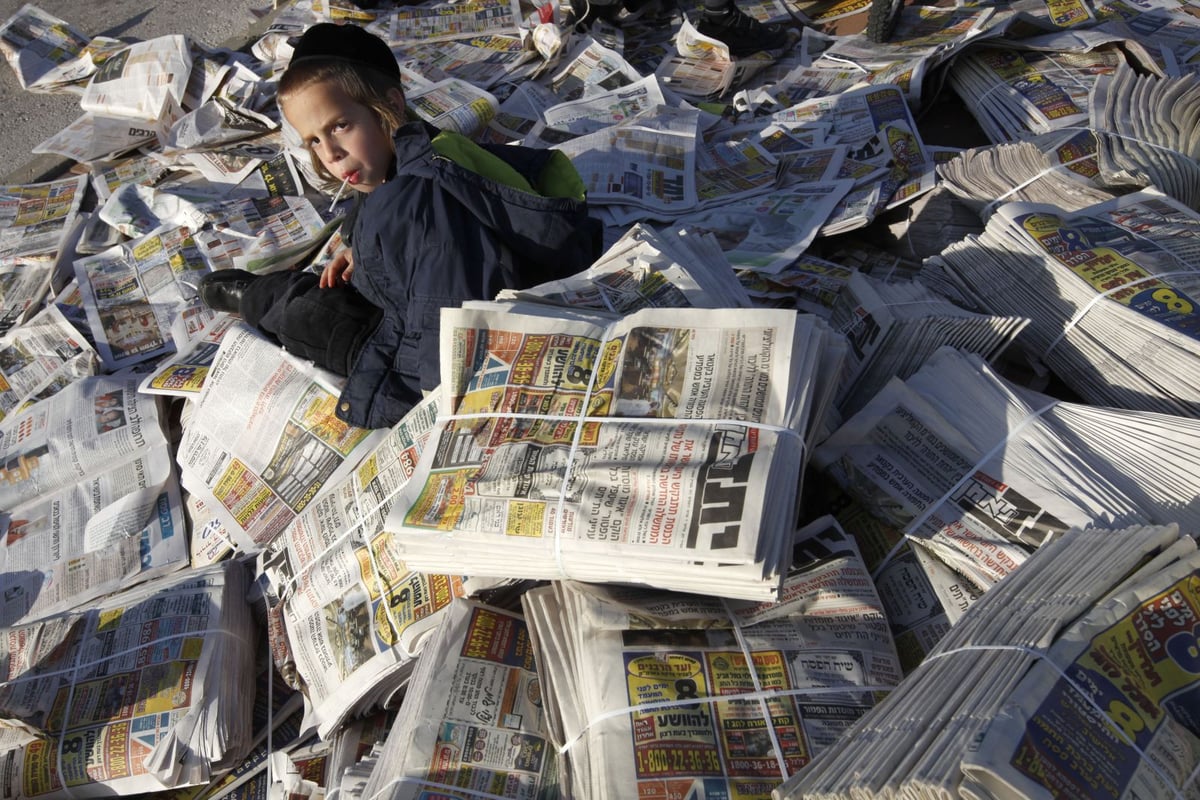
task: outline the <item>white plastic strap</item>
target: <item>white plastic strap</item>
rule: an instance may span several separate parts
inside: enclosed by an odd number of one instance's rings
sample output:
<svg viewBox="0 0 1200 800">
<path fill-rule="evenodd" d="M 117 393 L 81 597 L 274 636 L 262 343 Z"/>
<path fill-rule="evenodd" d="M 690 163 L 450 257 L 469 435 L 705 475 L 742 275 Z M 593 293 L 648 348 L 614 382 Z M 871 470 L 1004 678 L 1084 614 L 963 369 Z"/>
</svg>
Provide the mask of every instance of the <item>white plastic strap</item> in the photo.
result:
<svg viewBox="0 0 1200 800">
<path fill-rule="evenodd" d="M 1061 333 L 1051 341 L 1042 354 L 1041 358 L 1043 362 L 1050 353 L 1083 318 L 1096 304 L 1114 294 L 1141 284 L 1160 280 L 1164 278 L 1181 275 L 1200 275 L 1200 270 L 1179 270 L 1145 276 L 1098 294 L 1091 298 L 1087 304 L 1077 311 L 1064 327 Z"/>
</svg>

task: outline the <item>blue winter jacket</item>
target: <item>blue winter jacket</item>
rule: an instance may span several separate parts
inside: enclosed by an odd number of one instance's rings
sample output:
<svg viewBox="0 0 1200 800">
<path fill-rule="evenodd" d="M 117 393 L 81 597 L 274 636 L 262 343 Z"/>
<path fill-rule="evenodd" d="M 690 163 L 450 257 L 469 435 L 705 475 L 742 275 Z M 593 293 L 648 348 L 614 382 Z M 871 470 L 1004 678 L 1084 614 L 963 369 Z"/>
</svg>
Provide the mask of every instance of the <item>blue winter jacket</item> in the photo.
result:
<svg viewBox="0 0 1200 800">
<path fill-rule="evenodd" d="M 439 311 L 473 299 L 492 299 L 501 288 L 524 288 L 579 272 L 600 257 L 600 224 L 588 217 L 585 200 L 544 196 L 505 185 L 437 154 L 430 141 L 440 132 L 422 121 L 403 125 L 394 138 L 396 153 L 395 176 L 363 198 L 349 231 L 355 260 L 351 284 L 383 313 L 382 322 L 363 346 L 342 393 L 336 413 L 349 424 L 369 428 L 391 427 L 439 381 Z M 563 167 L 565 156 L 553 151 L 513 146 L 483 145 L 484 149 L 506 161 L 534 187 L 541 186 L 546 175 Z"/>
</svg>

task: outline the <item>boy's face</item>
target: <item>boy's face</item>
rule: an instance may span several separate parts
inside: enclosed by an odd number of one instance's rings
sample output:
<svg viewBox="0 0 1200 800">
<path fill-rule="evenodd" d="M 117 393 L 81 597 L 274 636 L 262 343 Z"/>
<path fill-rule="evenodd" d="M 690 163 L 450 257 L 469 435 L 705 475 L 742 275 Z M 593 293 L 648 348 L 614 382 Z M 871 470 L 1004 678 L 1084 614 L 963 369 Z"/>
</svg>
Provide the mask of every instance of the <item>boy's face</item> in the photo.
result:
<svg viewBox="0 0 1200 800">
<path fill-rule="evenodd" d="M 332 175 L 347 182 L 355 190 L 369 194 L 387 179 L 395 155 L 392 140 L 370 108 L 352 99 L 337 85 L 329 82 L 317 82 L 299 90 L 282 104 L 282 109 L 289 122 L 298 132 L 302 140 Z"/>
</svg>

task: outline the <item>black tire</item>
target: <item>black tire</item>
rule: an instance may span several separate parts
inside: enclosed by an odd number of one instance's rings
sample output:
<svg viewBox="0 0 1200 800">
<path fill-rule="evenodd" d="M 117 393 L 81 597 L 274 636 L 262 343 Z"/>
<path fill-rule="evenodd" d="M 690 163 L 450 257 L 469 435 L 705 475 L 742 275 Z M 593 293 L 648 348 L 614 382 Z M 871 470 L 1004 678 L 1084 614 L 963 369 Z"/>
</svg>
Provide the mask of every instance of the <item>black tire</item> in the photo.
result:
<svg viewBox="0 0 1200 800">
<path fill-rule="evenodd" d="M 903 0 L 871 0 L 871 4 L 869 9 L 867 25 L 865 33 L 872 42 L 879 43 L 887 42 L 893 33 L 903 4 Z"/>
</svg>

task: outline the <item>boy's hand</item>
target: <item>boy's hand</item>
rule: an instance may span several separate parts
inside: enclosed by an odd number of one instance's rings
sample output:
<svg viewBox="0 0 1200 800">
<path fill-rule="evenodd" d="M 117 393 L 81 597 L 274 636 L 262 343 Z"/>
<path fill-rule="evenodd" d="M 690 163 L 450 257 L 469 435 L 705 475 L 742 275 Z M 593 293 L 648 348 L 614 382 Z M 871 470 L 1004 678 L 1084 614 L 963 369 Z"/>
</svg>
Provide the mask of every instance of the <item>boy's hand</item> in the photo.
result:
<svg viewBox="0 0 1200 800">
<path fill-rule="evenodd" d="M 320 288 L 331 288 L 341 285 L 348 285 L 354 268 L 352 251 L 348 248 L 337 253 L 322 271 L 319 282 Z"/>
</svg>

